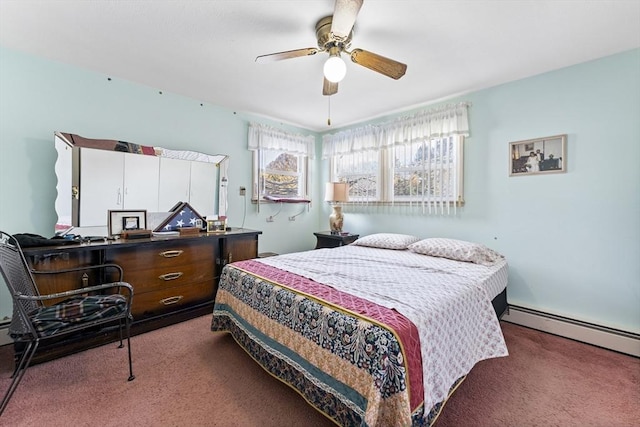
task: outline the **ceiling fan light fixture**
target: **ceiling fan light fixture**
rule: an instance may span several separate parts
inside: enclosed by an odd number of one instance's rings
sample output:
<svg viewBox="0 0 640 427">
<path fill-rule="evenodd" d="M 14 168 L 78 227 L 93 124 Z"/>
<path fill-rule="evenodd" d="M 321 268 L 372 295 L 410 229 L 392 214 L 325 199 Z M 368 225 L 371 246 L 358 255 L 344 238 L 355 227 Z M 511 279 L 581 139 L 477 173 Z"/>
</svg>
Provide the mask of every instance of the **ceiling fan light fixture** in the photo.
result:
<svg viewBox="0 0 640 427">
<path fill-rule="evenodd" d="M 334 96 L 338 91 L 338 83 L 342 81 L 346 75 L 346 64 L 341 57 L 342 52 L 348 55 L 353 63 L 394 79 L 399 79 L 406 73 L 407 65 L 402 63 L 362 49 L 351 49 L 351 43 L 354 32 L 354 27 L 357 16 L 363 4 L 363 0 L 336 0 L 333 15 L 323 17 L 315 24 L 317 47 L 292 50 L 257 56 L 256 62 L 274 61 L 300 57 L 314 55 L 321 52 L 329 54 L 329 58 L 325 61 L 323 68 L 323 77 L 322 96 Z"/>
<path fill-rule="evenodd" d="M 346 66 L 345 62 L 341 58 L 339 53 L 330 56 L 325 63 L 323 68 L 324 76 L 327 80 L 333 83 L 337 83 L 341 81 L 345 77 L 346 73 Z"/>
</svg>

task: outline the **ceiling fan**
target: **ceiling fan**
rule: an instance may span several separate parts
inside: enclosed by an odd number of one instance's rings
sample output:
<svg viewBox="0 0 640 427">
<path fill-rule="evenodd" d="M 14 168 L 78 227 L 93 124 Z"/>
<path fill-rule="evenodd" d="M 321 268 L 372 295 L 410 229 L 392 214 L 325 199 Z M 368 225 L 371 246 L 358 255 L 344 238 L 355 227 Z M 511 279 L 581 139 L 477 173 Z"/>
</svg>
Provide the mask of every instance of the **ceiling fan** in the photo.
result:
<svg viewBox="0 0 640 427">
<path fill-rule="evenodd" d="M 318 47 L 291 50 L 258 56 L 255 62 L 268 62 L 313 55 L 323 51 L 329 53 L 329 57 L 324 66 L 324 72 L 323 95 L 328 96 L 338 92 L 338 82 L 342 80 L 346 73 L 346 65 L 340 57 L 343 52 L 349 55 L 352 62 L 397 80 L 405 74 L 407 66 L 402 63 L 362 49 L 349 50 L 353 34 L 353 28 L 356 18 L 364 0 L 336 0 L 333 15 L 322 18 L 316 23 L 316 34 Z"/>
</svg>

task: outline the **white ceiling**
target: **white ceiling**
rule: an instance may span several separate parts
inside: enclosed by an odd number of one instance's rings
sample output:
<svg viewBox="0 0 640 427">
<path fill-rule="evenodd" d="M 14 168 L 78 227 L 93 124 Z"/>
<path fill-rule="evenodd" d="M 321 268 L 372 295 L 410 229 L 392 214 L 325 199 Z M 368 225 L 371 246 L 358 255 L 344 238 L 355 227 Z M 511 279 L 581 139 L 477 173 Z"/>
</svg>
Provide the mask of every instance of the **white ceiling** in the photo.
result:
<svg viewBox="0 0 640 427">
<path fill-rule="evenodd" d="M 640 47 L 640 0 L 366 0 L 357 18 L 352 45 L 406 63 L 407 75 L 396 81 L 348 61 L 347 77 L 339 84 L 339 93 L 331 97 L 331 127 L 327 127 L 328 99 L 322 95 L 322 68 L 326 53 L 269 63 L 255 63 L 256 56 L 281 51 L 316 46 L 315 24 L 320 18 L 333 14 L 334 0 L 257 0 L 253 1 L 135 0 L 0 0 L 0 45 L 102 73 L 112 78 L 128 80 L 241 112 L 249 112 L 317 131 L 324 131 L 394 112 L 635 48 Z"/>
</svg>

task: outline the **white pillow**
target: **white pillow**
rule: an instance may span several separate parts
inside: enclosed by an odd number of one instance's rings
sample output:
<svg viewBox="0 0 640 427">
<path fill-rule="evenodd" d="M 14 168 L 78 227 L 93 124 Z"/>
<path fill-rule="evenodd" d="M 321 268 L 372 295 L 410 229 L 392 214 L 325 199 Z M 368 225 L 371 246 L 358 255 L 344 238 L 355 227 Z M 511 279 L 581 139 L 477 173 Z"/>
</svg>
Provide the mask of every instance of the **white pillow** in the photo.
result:
<svg viewBox="0 0 640 427">
<path fill-rule="evenodd" d="M 386 249 L 401 250 L 407 249 L 409 245 L 419 240 L 419 238 L 414 236 L 401 234 L 387 233 L 378 233 L 365 236 L 358 239 L 351 244 L 355 245 Z"/>
<path fill-rule="evenodd" d="M 408 249 L 413 252 L 436 257 L 441 257 L 459 261 L 468 262 L 484 265 L 490 265 L 503 258 L 502 255 L 483 245 L 475 243 L 460 240 L 444 238 L 427 238 L 409 245 Z"/>
</svg>

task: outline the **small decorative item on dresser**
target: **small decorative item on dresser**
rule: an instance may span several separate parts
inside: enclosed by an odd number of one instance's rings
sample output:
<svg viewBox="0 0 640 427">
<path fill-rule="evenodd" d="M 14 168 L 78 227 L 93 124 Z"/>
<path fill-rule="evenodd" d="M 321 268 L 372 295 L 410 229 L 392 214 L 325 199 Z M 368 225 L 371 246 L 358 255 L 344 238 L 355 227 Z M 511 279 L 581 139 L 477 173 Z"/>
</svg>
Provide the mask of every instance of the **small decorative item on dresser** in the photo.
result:
<svg viewBox="0 0 640 427">
<path fill-rule="evenodd" d="M 180 202 L 171 208 L 169 216 L 159 225 L 153 230 L 157 232 L 170 231 L 179 231 L 180 228 L 185 228 L 192 227 L 199 228 L 203 223 L 203 218 L 195 209 L 185 202 Z"/>
<path fill-rule="evenodd" d="M 193 235 L 198 235 L 200 231 L 200 228 L 196 227 L 183 227 L 178 229 L 179 233 L 180 236 Z"/>
<path fill-rule="evenodd" d="M 124 230 L 120 236 L 124 239 L 135 239 L 150 238 L 152 234 L 151 230 L 144 229 L 146 230 Z"/>
<path fill-rule="evenodd" d="M 317 243 L 315 249 L 326 248 L 333 248 L 342 246 L 347 245 L 352 243 L 360 237 L 356 234 L 344 233 L 339 233 L 337 234 L 331 231 L 326 231 L 324 232 L 315 232 L 314 234 L 317 239 Z"/>
<path fill-rule="evenodd" d="M 207 225 L 207 233 L 224 233 L 226 230 L 226 223 L 225 219 L 220 218 L 218 219 L 207 219 L 206 223 Z"/>
<path fill-rule="evenodd" d="M 144 230 L 147 226 L 147 210 L 109 210 L 107 220 L 109 237 L 116 237 L 121 235 L 125 231 L 140 230 L 140 229 Z"/>
</svg>

